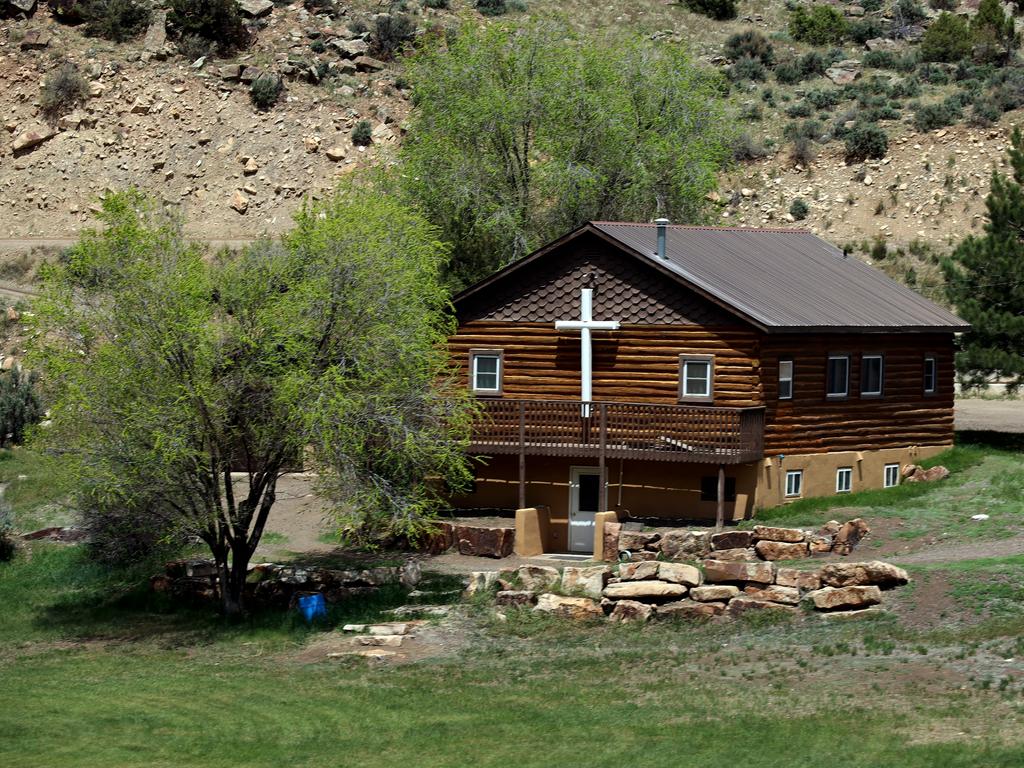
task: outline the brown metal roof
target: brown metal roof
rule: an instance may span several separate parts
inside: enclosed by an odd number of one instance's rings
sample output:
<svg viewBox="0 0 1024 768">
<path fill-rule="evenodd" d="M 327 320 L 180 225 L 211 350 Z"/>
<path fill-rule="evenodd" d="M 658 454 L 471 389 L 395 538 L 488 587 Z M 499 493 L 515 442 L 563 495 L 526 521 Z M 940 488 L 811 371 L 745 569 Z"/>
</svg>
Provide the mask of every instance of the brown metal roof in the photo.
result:
<svg viewBox="0 0 1024 768">
<path fill-rule="evenodd" d="M 624 252 L 640 259 L 767 331 L 968 331 L 969 325 L 958 317 L 864 263 L 805 230 L 713 227 L 667 226 L 666 259 L 657 257 L 657 225 L 615 222 L 591 222 L 462 292 L 456 299 L 457 303 L 537 260 L 584 233 L 592 232 L 621 247 Z"/>
</svg>

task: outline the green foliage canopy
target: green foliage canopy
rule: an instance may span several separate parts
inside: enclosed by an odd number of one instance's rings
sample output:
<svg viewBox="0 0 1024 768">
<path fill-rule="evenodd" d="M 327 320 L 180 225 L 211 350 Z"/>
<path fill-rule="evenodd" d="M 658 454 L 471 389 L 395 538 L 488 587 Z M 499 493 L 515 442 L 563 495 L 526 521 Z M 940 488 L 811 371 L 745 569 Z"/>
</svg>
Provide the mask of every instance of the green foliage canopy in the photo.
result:
<svg viewBox="0 0 1024 768">
<path fill-rule="evenodd" d="M 275 501 L 277 479 L 306 452 L 305 466 L 318 471 L 325 494 L 345 510 L 343 526 L 357 534 L 417 534 L 439 500 L 426 475 L 464 481 L 463 437 L 468 424 L 465 396 L 451 384 L 444 342 L 450 330 L 446 293 L 438 275 L 446 253 L 433 228 L 393 199 L 355 185 L 300 214 L 295 230 L 280 242 L 263 241 L 236 255 L 205 256 L 155 204 L 135 192 L 106 197 L 100 217 L 105 229 L 85 233 L 63 262 L 49 269 L 37 308 L 40 341 L 33 358 L 43 371 L 53 424 L 39 433 L 40 446 L 61 454 L 84 507 L 144 514 L 157 499 L 168 524 L 204 540 L 220 568 L 224 611 L 241 612 L 246 569 Z"/>
<path fill-rule="evenodd" d="M 957 62 L 970 54 L 972 49 L 972 35 L 967 21 L 954 14 L 943 12 L 926 30 L 922 38 L 920 47 L 922 59 L 926 61 L 943 62 Z"/>
<path fill-rule="evenodd" d="M 719 93 L 722 77 L 696 68 L 680 47 L 636 39 L 587 37 L 558 22 L 534 22 L 521 29 L 502 24 L 465 28 L 446 45 L 430 46 L 415 57 L 410 69 L 417 109 L 400 159 L 403 190 L 443 232 L 454 248 L 449 280 L 457 287 L 469 283 L 590 219 L 644 220 L 661 214 L 679 222 L 700 222 L 705 212 L 704 195 L 716 186 L 715 173 L 727 158 L 730 132 Z"/>
<path fill-rule="evenodd" d="M 967 237 L 941 266 L 946 277 L 948 297 L 960 316 L 972 324 L 972 329 L 963 339 L 962 348 L 957 357 L 957 366 L 968 386 L 980 386 L 992 375 L 1008 376 L 1010 389 L 1017 390 L 1024 382 L 1024 139 L 1018 127 L 1013 133 L 1008 160 L 1013 173 L 1009 177 L 999 173 L 993 174 L 990 194 L 986 200 L 988 219 L 985 235 Z"/>
</svg>

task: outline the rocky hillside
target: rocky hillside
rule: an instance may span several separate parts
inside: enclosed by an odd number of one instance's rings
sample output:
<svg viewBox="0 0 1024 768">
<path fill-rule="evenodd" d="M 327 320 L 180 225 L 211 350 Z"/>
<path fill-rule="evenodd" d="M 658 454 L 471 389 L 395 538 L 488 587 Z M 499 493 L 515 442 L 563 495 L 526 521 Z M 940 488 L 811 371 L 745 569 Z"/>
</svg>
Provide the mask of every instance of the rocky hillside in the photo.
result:
<svg viewBox="0 0 1024 768">
<path fill-rule="evenodd" d="M 246 238 L 283 231 L 304 199 L 330 189 L 343 174 L 389 161 L 400 141 L 410 107 L 400 59 L 386 63 L 368 56 L 367 28 L 382 5 L 359 3 L 316 15 L 306 8 L 326 5 L 248 0 L 242 4 L 256 33 L 252 47 L 236 58 L 187 60 L 165 33 L 165 11 L 155 10 L 148 33 L 122 45 L 83 35 L 82 29 L 54 18 L 46 5 L 0 21 L 0 107 L 4 131 L 0 144 L 0 238 L 73 237 L 89 220 L 90 209 L 104 190 L 138 185 L 180 209 L 192 236 L 214 239 Z M 970 104 L 953 124 L 925 131 L 916 117 L 922 107 L 959 93 L 954 65 L 912 70 L 867 57 L 869 49 L 889 51 L 895 61 L 913 50 L 921 29 L 937 16 L 929 7 L 914 30 L 897 39 L 817 47 L 793 41 L 785 32 L 790 12 L 780 3 L 764 0 L 740 5 L 740 17 L 722 23 L 657 0 L 614 0 L 598 5 L 538 1 L 510 19 L 559 10 L 587 28 L 626 27 L 690 47 L 698 60 L 720 69 L 731 81 L 730 99 L 745 133 L 735 169 L 723 175 L 715 200 L 722 223 L 773 227 L 797 221 L 836 242 L 867 252 L 879 238 L 888 246 L 873 252 L 891 272 L 927 288 L 933 255 L 981 224 L 991 169 L 1001 167 L 1010 128 L 1021 117 L 1018 109 L 972 125 Z M 41 87 L 48 76 L 68 60 L 75 63 L 88 80 L 88 98 L 75 110 L 49 125 L 40 111 Z M 851 162 L 840 135 L 875 102 L 886 104 L 873 120 L 890 138 L 884 159 Z M 724 44 L 731 34 L 750 29 L 761 31 L 773 44 L 775 68 L 743 75 Z M 420 33 L 472 19 L 487 23 L 467 2 L 436 9 L 405 4 L 392 7 L 411 16 Z M 283 77 L 285 92 L 276 106 L 260 111 L 250 97 L 250 82 L 264 73 Z M 817 49 L 827 65 L 793 82 L 779 68 Z M 890 25 L 893 10 L 836 3 L 849 20 L 873 18 Z M 813 122 L 810 150 L 794 157 L 792 130 Z M 970 78 L 983 97 L 996 87 L 989 71 Z M 352 135 L 361 121 L 368 121 L 369 139 Z"/>
</svg>

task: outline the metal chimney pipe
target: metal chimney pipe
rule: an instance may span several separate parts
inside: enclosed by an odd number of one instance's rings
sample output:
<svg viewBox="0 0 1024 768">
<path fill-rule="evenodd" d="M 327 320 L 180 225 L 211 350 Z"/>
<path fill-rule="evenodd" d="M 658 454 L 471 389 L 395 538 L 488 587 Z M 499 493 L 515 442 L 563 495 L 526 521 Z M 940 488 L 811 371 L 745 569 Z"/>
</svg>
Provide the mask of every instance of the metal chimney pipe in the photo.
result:
<svg viewBox="0 0 1024 768">
<path fill-rule="evenodd" d="M 667 227 L 670 223 L 670 220 L 666 218 L 657 218 L 654 223 L 657 225 L 657 256 L 661 259 L 666 259 L 666 249 Z"/>
</svg>

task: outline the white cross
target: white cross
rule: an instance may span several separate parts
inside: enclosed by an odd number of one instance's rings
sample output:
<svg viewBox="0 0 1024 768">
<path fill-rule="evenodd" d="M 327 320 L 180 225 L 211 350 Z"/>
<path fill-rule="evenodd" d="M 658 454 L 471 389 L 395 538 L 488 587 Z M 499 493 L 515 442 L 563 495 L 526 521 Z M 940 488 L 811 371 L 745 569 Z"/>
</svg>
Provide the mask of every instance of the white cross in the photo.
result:
<svg viewBox="0 0 1024 768">
<path fill-rule="evenodd" d="M 588 405 L 592 400 L 592 359 L 591 330 L 618 330 L 620 326 L 619 321 L 595 321 L 592 317 L 592 307 L 593 289 L 587 288 L 581 288 L 581 316 L 579 321 L 566 320 L 554 322 L 557 331 L 572 331 L 579 330 L 581 334 L 581 401 L 584 405 L 584 415 L 588 415 Z"/>
</svg>

